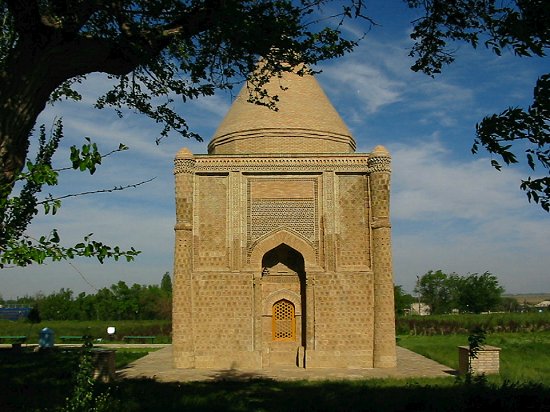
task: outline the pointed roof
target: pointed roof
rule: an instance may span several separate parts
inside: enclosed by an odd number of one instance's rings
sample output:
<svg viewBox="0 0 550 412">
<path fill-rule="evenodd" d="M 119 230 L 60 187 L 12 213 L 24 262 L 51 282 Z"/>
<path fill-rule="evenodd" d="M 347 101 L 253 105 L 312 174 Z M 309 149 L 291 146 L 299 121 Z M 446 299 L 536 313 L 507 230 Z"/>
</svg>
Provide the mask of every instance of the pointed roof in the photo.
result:
<svg viewBox="0 0 550 412">
<path fill-rule="evenodd" d="M 259 154 L 274 153 L 285 154 L 308 153 L 349 153 L 355 151 L 355 142 L 349 130 L 313 76 L 284 72 L 281 78 L 275 77 L 265 86 L 270 96 L 278 95 L 277 111 L 248 102 L 249 92 L 245 85 L 240 92 L 209 144 L 208 149 L 209 154 Z"/>
</svg>

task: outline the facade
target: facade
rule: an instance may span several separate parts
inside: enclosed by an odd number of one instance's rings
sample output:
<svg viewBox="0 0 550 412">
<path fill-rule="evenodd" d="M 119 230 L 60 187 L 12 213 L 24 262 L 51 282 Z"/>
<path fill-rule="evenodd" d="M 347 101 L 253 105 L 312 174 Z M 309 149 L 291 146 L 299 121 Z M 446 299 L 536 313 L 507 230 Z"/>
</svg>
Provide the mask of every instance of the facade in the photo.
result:
<svg viewBox="0 0 550 412">
<path fill-rule="evenodd" d="M 313 77 L 287 74 L 268 85 L 272 94 L 279 94 L 278 111 L 247 103 L 247 90 L 243 89 L 209 144 L 207 155 L 195 155 L 185 148 L 175 158 L 176 207 L 173 322 L 173 350 L 175 367 L 183 368 L 268 368 L 273 366 L 383 368 L 396 366 L 391 237 L 389 213 L 390 155 L 381 145 L 368 154 L 355 153 L 355 143 L 349 131 Z"/>
</svg>

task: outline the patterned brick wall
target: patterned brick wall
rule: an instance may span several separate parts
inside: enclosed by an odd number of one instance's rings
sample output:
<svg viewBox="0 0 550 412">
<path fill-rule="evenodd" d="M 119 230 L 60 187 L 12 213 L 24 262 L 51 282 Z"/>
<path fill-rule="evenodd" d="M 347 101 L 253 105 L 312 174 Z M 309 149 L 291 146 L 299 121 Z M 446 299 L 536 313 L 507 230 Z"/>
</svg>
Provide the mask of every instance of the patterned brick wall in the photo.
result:
<svg viewBox="0 0 550 412">
<path fill-rule="evenodd" d="M 253 304 L 252 293 L 252 276 L 245 274 L 219 272 L 221 273 L 205 273 L 195 274 L 192 285 L 193 293 L 193 305 L 195 341 L 195 352 L 200 355 L 218 351 L 248 351 L 252 350 L 253 333 L 252 328 Z"/>
<path fill-rule="evenodd" d="M 321 351 L 332 350 L 344 351 L 367 350 L 372 350 L 373 334 L 373 311 L 372 278 L 363 273 L 357 274 L 347 273 L 323 273 L 315 277 L 315 328 L 316 342 L 315 349 Z"/>
<path fill-rule="evenodd" d="M 227 247 L 228 193 L 228 176 L 212 176 L 196 175 L 196 196 L 195 247 L 194 252 L 196 259 L 197 268 L 204 269 L 214 268 L 221 269 L 229 269 L 229 263 Z"/>
<path fill-rule="evenodd" d="M 366 177 L 363 175 L 337 175 L 339 190 L 338 214 L 339 224 L 339 232 L 337 248 L 338 252 L 338 267 L 344 267 L 348 266 L 355 267 L 359 266 L 365 268 L 370 267 L 369 254 L 369 241 L 368 218 L 366 184 Z"/>
</svg>

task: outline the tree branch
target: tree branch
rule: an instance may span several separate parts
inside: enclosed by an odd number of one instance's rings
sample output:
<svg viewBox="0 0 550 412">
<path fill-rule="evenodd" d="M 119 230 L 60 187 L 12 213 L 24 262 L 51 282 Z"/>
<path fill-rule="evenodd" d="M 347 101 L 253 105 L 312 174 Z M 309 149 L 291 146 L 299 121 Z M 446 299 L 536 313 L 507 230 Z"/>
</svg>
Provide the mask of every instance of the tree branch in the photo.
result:
<svg viewBox="0 0 550 412">
<path fill-rule="evenodd" d="M 101 193 L 110 193 L 123 190 L 130 188 L 137 188 L 137 187 L 150 182 L 154 180 L 157 177 L 154 177 L 147 180 L 139 182 L 140 183 L 131 184 L 124 186 L 116 186 L 110 189 L 102 189 L 98 190 L 88 191 L 60 196 L 55 198 L 51 196 L 46 199 L 42 201 L 37 202 L 37 205 L 40 205 L 61 200 L 63 199 L 82 196 L 87 195 Z"/>
</svg>

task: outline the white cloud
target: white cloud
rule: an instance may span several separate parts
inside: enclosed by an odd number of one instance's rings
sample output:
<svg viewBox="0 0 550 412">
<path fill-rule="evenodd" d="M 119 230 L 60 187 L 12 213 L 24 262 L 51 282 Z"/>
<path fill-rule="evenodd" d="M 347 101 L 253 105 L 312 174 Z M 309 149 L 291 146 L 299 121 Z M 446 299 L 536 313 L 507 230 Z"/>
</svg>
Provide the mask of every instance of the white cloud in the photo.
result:
<svg viewBox="0 0 550 412">
<path fill-rule="evenodd" d="M 524 200 L 516 189 L 520 181 L 519 173 L 508 169 L 498 172 L 491 168 L 488 159 L 480 158 L 457 161 L 438 139 L 420 140 L 414 146 L 399 144 L 390 146 L 393 158 L 395 190 L 394 203 L 395 201 L 394 217 L 419 220 L 433 219 L 435 215 L 451 215 L 455 218 L 472 219 L 483 219 L 493 213 L 504 213 L 501 209 L 505 206 L 507 212 L 524 207 Z"/>
<path fill-rule="evenodd" d="M 373 113 L 378 111 L 383 107 L 401 100 L 402 89 L 406 86 L 403 82 L 392 80 L 379 69 L 370 65 L 352 61 L 347 61 L 340 65 L 330 67 L 323 72 L 326 79 L 345 87 L 339 92 L 356 101 L 364 108 L 367 113 Z"/>
</svg>

